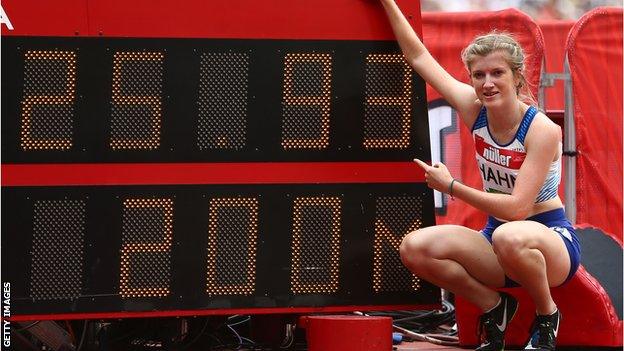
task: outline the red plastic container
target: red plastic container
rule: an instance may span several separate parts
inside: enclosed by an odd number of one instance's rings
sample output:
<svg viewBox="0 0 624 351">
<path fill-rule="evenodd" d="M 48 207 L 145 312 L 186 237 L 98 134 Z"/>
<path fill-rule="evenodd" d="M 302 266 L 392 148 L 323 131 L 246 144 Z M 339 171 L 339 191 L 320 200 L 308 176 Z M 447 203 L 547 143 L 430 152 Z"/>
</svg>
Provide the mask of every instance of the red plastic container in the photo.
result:
<svg viewBox="0 0 624 351">
<path fill-rule="evenodd" d="M 304 317 L 303 325 L 306 327 L 306 335 L 309 351 L 388 351 L 392 350 L 392 319 L 388 317 L 358 316 L 344 315 L 326 315 L 324 316 L 314 316 Z"/>
</svg>

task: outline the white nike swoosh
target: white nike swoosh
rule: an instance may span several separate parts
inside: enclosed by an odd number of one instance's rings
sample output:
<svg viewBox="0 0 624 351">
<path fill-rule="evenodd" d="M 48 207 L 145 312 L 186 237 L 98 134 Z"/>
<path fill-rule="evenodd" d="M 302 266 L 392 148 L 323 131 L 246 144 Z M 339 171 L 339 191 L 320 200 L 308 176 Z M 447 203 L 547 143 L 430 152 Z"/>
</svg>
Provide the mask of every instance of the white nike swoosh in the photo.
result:
<svg viewBox="0 0 624 351">
<path fill-rule="evenodd" d="M 502 323 L 501 325 L 496 324 L 497 328 L 502 332 L 504 332 L 506 328 L 507 321 L 506 320 L 507 312 L 507 308 L 506 301 L 503 302 L 505 303 L 503 316 Z"/>
</svg>

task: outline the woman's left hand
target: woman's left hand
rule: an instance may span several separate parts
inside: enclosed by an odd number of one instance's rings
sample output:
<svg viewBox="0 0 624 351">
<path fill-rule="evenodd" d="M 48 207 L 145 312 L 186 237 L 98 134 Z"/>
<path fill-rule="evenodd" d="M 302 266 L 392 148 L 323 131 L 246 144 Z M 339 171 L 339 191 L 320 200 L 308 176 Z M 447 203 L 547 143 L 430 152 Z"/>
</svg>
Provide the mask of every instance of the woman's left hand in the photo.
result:
<svg viewBox="0 0 624 351">
<path fill-rule="evenodd" d="M 441 163 L 437 163 L 431 166 L 420 160 L 415 158 L 414 160 L 425 172 L 425 180 L 428 186 L 429 187 L 444 193 L 448 192 L 449 187 L 451 182 L 452 182 L 453 178 L 445 165 Z"/>
</svg>

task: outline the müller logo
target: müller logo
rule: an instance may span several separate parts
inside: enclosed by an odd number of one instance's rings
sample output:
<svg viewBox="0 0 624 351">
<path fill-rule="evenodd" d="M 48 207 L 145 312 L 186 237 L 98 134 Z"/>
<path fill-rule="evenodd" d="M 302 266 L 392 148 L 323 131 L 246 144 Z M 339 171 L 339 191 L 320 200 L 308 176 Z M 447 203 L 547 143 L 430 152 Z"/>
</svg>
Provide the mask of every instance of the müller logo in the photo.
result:
<svg viewBox="0 0 624 351">
<path fill-rule="evenodd" d="M 11 346 L 11 329 L 10 322 L 6 319 L 11 317 L 10 304 L 11 293 L 10 286 L 10 282 L 4 282 L 3 285 L 2 303 L 3 307 L 2 309 L 3 333 L 3 340 L 2 345 L 7 348 Z"/>
<path fill-rule="evenodd" d="M 477 135 L 475 138 L 476 153 L 485 159 L 492 162 L 510 169 L 519 169 L 523 162 L 526 156 L 526 154 L 520 151 L 501 149 L 494 146 L 485 141 L 483 137 Z"/>
<path fill-rule="evenodd" d="M 4 23 L 7 27 L 9 30 L 13 30 L 13 27 L 9 19 L 1 5 L 0 6 L 0 23 Z"/>
<path fill-rule="evenodd" d="M 501 155 L 500 150 L 496 148 L 490 146 L 489 148 L 484 148 L 482 156 L 486 159 L 501 165 L 504 166 L 508 167 L 510 163 L 511 156 Z"/>
</svg>

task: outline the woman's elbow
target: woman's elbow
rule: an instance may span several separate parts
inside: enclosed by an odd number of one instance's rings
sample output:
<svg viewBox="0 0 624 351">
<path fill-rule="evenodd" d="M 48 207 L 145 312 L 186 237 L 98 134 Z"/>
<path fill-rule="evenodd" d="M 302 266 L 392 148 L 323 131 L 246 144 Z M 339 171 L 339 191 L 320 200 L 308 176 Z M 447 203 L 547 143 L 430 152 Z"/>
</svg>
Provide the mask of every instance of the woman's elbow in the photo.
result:
<svg viewBox="0 0 624 351">
<path fill-rule="evenodd" d="M 532 204 L 528 203 L 517 203 L 508 207 L 508 210 L 504 219 L 511 221 L 517 221 L 526 219 L 529 215 L 532 208 Z"/>
</svg>

